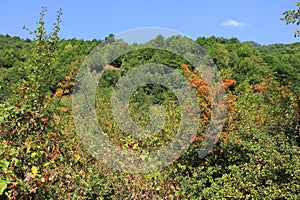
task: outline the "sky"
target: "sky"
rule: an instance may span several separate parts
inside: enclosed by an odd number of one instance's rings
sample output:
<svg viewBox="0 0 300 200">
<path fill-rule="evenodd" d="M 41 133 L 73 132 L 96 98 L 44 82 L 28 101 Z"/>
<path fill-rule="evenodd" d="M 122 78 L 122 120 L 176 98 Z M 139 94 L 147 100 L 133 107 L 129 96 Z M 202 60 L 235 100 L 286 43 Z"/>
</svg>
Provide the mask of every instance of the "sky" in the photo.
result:
<svg viewBox="0 0 300 200">
<path fill-rule="evenodd" d="M 174 1 L 160 0 L 150 0 L 146 1 L 140 0 L 112 0 L 108 1 L 96 0 L 83 0 L 72 1 L 66 0 L 62 1 L 54 0 L 28 0 L 24 1 L 16 0 L 1 1 L 0 12 L 0 34 L 7 34 L 24 38 L 33 38 L 28 32 L 22 29 L 24 25 L 33 30 L 36 28 L 39 15 L 42 6 L 46 6 L 48 10 L 45 17 L 46 25 L 50 28 L 55 21 L 57 9 L 62 8 L 63 12 L 60 37 L 66 39 L 73 38 L 90 40 L 91 39 L 103 39 L 110 34 L 118 34 L 122 32 L 138 28 L 149 27 L 157 27 L 171 29 L 193 39 L 200 37 L 208 37 L 212 36 L 230 38 L 235 37 L 242 41 L 254 41 L 263 45 L 278 43 L 287 43 L 300 42 L 300 37 L 294 39 L 294 33 L 297 28 L 295 25 L 287 25 L 279 19 L 283 16 L 282 13 L 287 10 L 296 9 L 296 0 L 198 0 Z"/>
</svg>

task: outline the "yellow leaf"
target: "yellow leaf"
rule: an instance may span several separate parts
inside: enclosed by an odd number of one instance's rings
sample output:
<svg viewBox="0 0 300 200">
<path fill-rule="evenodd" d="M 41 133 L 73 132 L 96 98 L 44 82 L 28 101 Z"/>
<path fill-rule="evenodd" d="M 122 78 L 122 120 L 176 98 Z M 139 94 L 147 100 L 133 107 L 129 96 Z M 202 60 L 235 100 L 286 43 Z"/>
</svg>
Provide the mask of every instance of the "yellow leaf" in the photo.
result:
<svg viewBox="0 0 300 200">
<path fill-rule="evenodd" d="M 80 158 L 80 155 L 76 155 L 74 156 L 75 158 L 76 163 Z"/>
<path fill-rule="evenodd" d="M 42 184 L 43 183 L 45 182 L 45 178 L 43 176 L 41 179 Z"/>
<path fill-rule="evenodd" d="M 38 153 L 34 152 L 31 154 L 31 158 L 34 158 L 37 154 Z"/>
<path fill-rule="evenodd" d="M 36 175 L 38 172 L 38 168 L 36 166 L 32 166 L 31 171 L 33 175 Z"/>
<path fill-rule="evenodd" d="M 138 148 L 138 143 L 136 143 L 134 144 L 132 149 L 134 150 Z"/>
<path fill-rule="evenodd" d="M 7 144 L 4 140 L 2 143 L 2 146 L 4 149 L 7 148 L 8 145 Z"/>
</svg>

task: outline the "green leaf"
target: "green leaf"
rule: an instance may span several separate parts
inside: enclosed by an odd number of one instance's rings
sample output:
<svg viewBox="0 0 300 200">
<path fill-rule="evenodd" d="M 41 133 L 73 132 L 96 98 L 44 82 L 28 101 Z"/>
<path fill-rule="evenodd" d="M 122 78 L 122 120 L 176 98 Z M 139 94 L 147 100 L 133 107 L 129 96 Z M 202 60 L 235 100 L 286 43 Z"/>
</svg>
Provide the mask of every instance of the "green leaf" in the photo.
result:
<svg viewBox="0 0 300 200">
<path fill-rule="evenodd" d="M 0 180 L 0 195 L 2 195 L 4 191 L 7 187 L 7 183 L 3 180 Z"/>
<path fill-rule="evenodd" d="M 0 167 L 4 173 L 5 172 L 6 172 L 9 165 L 9 163 L 5 157 L 4 159 L 0 160 Z"/>
</svg>

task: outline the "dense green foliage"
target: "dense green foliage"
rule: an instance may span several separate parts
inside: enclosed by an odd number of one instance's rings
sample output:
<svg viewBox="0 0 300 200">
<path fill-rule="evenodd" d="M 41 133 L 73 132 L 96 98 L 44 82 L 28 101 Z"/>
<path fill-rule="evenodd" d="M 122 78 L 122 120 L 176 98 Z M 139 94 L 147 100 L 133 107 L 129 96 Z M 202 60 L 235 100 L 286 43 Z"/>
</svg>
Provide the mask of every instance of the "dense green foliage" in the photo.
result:
<svg viewBox="0 0 300 200">
<path fill-rule="evenodd" d="M 103 41 L 97 40 L 88 41 L 73 39 L 58 39 L 60 12 L 52 33 L 45 33 L 43 20 L 44 10 L 33 40 L 24 40 L 17 37 L 0 36 L 0 194 L 0 199 L 191 199 L 300 199 L 300 131 L 299 127 L 300 111 L 299 106 L 300 94 L 300 43 L 262 46 L 253 42 L 240 43 L 236 38 L 229 39 L 212 37 L 208 38 L 200 38 L 196 40 L 209 54 L 221 71 L 227 94 L 226 98 L 228 110 L 225 125 L 218 142 L 211 152 L 201 160 L 197 153 L 203 139 L 209 116 L 209 101 L 200 75 L 192 72 L 193 68 L 182 58 L 161 50 L 147 49 L 133 51 L 113 61 L 111 69 L 105 71 L 99 82 L 96 97 L 97 114 L 103 129 L 110 138 L 124 149 L 132 151 L 155 148 L 171 140 L 180 120 L 180 111 L 178 101 L 171 92 L 161 86 L 153 84 L 140 87 L 130 99 L 131 118 L 144 126 L 149 120 L 148 110 L 152 104 L 161 104 L 167 109 L 167 123 L 160 133 L 145 141 L 138 141 L 122 132 L 117 126 L 110 111 L 110 95 L 116 82 L 131 69 L 139 65 L 153 62 L 162 63 L 180 71 L 193 85 L 194 90 L 200 94 L 199 103 L 206 106 L 201 117 L 199 126 L 203 127 L 186 153 L 175 162 L 159 171 L 148 174 L 134 174 L 122 172 L 108 167 L 88 154 L 87 150 L 81 143 L 74 126 L 70 95 L 73 89 L 76 72 L 89 52 L 98 44 L 108 44 L 115 39 L 112 34 Z M 180 37 L 176 37 L 165 39 L 159 35 L 152 43 L 159 42 L 168 45 L 180 43 Z M 91 65 L 91 70 L 97 70 L 97 65 Z"/>
</svg>

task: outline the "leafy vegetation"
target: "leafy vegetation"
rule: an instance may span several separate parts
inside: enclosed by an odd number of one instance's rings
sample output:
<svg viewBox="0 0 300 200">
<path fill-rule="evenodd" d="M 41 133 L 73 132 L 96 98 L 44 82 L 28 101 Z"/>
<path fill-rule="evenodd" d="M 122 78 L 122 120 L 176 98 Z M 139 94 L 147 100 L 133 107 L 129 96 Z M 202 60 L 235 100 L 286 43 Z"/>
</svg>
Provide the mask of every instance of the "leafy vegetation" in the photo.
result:
<svg viewBox="0 0 300 200">
<path fill-rule="evenodd" d="M 112 34 L 103 41 L 97 40 L 88 41 L 73 39 L 66 40 L 58 38 L 61 10 L 51 33 L 46 33 L 43 17 L 47 10 L 42 10 L 37 30 L 32 32 L 35 36 L 34 41 L 22 38 L 0 35 L 0 158 L 0 199 L 176 199 L 300 199 L 300 131 L 299 127 L 300 113 L 300 75 L 299 71 L 300 59 L 300 43 L 263 46 L 253 42 L 242 43 L 236 38 L 229 39 L 212 37 L 208 38 L 201 37 L 196 40 L 208 53 L 221 71 L 226 93 L 227 114 L 226 121 L 218 142 L 211 152 L 203 159 L 198 158 L 198 150 L 202 143 L 210 117 L 210 101 L 205 81 L 186 60 L 169 52 L 149 48 L 133 51 L 114 60 L 99 81 L 96 97 L 97 116 L 105 132 L 115 144 L 128 151 L 139 151 L 154 149 L 172 140 L 180 121 L 180 106 L 174 94 L 160 85 L 150 84 L 139 88 L 130 99 L 131 118 L 141 125 L 146 125 L 149 121 L 148 109 L 154 104 L 160 104 L 167 110 L 166 124 L 158 134 L 144 141 L 140 141 L 122 132 L 117 126 L 111 113 L 110 96 L 117 81 L 130 70 L 140 65 L 150 63 L 161 63 L 177 70 L 186 77 L 197 95 L 203 113 L 198 120 L 200 128 L 188 151 L 176 161 L 162 170 L 144 174 L 134 174 L 110 168 L 90 155 L 76 133 L 71 103 L 71 96 L 77 71 L 88 54 L 98 45 L 108 45 L 115 40 Z M 160 35 L 150 43 L 162 43 L 175 46 L 182 41 L 179 37 L 164 38 Z M 98 70 L 97 63 L 91 63 L 91 73 Z"/>
<path fill-rule="evenodd" d="M 283 21 L 287 24 L 295 24 L 299 26 L 300 24 L 300 2 L 297 2 L 296 4 L 298 8 L 296 9 L 298 10 L 290 10 L 286 11 L 283 13 L 284 17 L 280 19 Z M 295 37 L 300 36 L 300 30 L 296 30 L 294 35 Z"/>
</svg>

